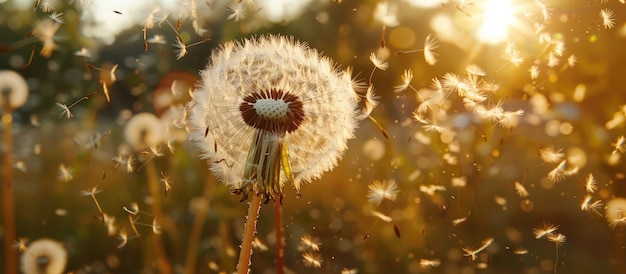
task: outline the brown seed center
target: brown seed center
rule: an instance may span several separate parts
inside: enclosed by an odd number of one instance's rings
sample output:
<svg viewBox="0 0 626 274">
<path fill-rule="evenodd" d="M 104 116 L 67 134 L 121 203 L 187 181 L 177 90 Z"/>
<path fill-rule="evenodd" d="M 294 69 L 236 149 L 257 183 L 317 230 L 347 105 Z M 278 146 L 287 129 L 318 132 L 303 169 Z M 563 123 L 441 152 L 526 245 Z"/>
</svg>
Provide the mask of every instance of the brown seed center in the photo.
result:
<svg viewBox="0 0 626 274">
<path fill-rule="evenodd" d="M 253 93 L 245 97 L 239 107 L 243 119 L 246 124 L 254 128 L 266 130 L 278 135 L 295 131 L 300 126 L 303 121 L 305 116 L 303 108 L 303 104 L 299 97 L 290 93 L 275 89 L 271 89 Z"/>
</svg>

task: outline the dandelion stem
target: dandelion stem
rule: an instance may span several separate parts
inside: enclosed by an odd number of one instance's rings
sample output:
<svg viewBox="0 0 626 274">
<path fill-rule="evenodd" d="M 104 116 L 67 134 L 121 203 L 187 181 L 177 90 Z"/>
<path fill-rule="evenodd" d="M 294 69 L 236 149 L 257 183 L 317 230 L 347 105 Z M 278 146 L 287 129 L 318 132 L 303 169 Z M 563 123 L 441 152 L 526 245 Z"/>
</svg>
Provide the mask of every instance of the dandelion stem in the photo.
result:
<svg viewBox="0 0 626 274">
<path fill-rule="evenodd" d="M 198 250 L 203 227 L 210 207 L 210 197 L 213 191 L 214 182 L 212 181 L 206 183 L 204 189 L 202 199 L 202 205 L 198 209 L 195 216 L 190 236 L 185 265 L 185 273 L 196 273 L 195 269 L 196 267 Z"/>
<path fill-rule="evenodd" d="M 249 268 L 251 262 L 252 244 L 256 230 L 256 223 L 258 219 L 259 212 L 262 198 L 261 199 L 262 194 L 254 194 L 249 204 L 249 209 L 248 214 L 246 220 L 242 241 L 239 259 L 238 261 L 237 272 L 239 274 L 248 274 Z"/>
<path fill-rule="evenodd" d="M 152 162 L 148 162 L 146 169 L 148 180 L 149 189 L 152 200 L 151 209 L 152 213 L 157 219 L 162 221 L 166 220 L 162 214 L 161 205 L 162 207 L 161 198 L 161 194 L 156 171 L 156 167 L 154 166 L 154 162 L 150 161 Z M 153 234 L 153 238 L 154 250 L 156 258 L 158 270 L 159 273 L 168 274 L 172 273 L 172 269 L 170 264 L 166 256 L 162 238 L 160 234 Z"/>
<path fill-rule="evenodd" d="M 280 197 L 275 197 L 274 207 L 274 211 L 276 238 L 276 274 L 284 274 L 284 241 L 283 237 L 282 214 L 282 205 L 280 201 Z"/>
<path fill-rule="evenodd" d="M 17 260 L 17 256 L 15 250 L 12 246 L 16 239 L 14 209 L 14 201 L 12 189 L 13 172 L 12 165 L 12 145 L 13 141 L 12 136 L 12 117 L 11 112 L 5 110 L 5 111 L 2 115 L 3 139 L 2 163 L 3 175 L 3 194 L 4 224 L 4 236 L 6 268 L 6 274 L 17 274 L 17 268 L 16 264 Z"/>
</svg>

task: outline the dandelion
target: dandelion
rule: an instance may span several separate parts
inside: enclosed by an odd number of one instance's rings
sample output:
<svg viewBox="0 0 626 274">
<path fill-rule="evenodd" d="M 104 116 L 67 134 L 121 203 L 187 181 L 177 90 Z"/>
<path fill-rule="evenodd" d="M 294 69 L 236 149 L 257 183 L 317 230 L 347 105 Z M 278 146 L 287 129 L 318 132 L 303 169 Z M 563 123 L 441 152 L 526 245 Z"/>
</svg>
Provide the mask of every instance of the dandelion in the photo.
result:
<svg viewBox="0 0 626 274">
<path fill-rule="evenodd" d="M 27 100 L 29 91 L 27 83 L 23 77 L 18 73 L 14 71 L 10 70 L 0 70 L 0 108 L 4 111 L 11 111 L 22 106 Z"/>
<path fill-rule="evenodd" d="M 228 7 L 228 8 L 231 13 L 227 18 L 227 20 L 235 19 L 233 20 L 236 22 L 240 21 L 244 19 L 245 19 L 246 15 L 245 5 L 246 3 L 242 1 L 233 1 Z"/>
<path fill-rule="evenodd" d="M 394 87 L 394 91 L 395 93 L 399 93 L 405 90 L 410 86 L 410 82 L 412 81 L 413 77 L 413 71 L 410 69 L 406 69 L 408 70 L 405 70 L 401 77 L 401 84 L 397 86 Z"/>
<path fill-rule="evenodd" d="M 565 155 L 562 151 L 562 149 L 556 150 L 551 146 L 552 147 L 541 148 L 539 151 L 539 155 L 542 160 L 546 163 L 557 163 L 561 162 Z"/>
<path fill-rule="evenodd" d="M 383 200 L 387 200 L 394 201 L 396 198 L 399 190 L 394 180 L 388 180 L 386 181 L 375 181 L 368 186 L 368 192 L 367 197 L 369 202 L 379 205 Z"/>
<path fill-rule="evenodd" d="M 35 22 L 35 27 L 32 33 L 37 39 L 43 43 L 43 47 L 40 52 L 40 56 L 41 55 L 46 58 L 50 57 L 52 53 L 57 47 L 56 43 L 54 41 L 54 37 L 59 28 L 61 24 L 58 23 L 51 19 L 46 20 L 40 20 Z"/>
<path fill-rule="evenodd" d="M 240 252 L 238 270 L 243 273 L 247 272 L 250 259 L 251 246 L 261 200 L 281 199 L 283 183 L 289 182 L 299 195 L 301 184 L 319 177 L 325 172 L 335 167 L 356 127 L 359 97 L 355 90 L 359 85 L 352 80 L 350 70 L 340 71 L 330 59 L 321 56 L 318 52 L 291 38 L 280 36 L 262 36 L 237 42 L 227 43 L 212 53 L 210 63 L 201 73 L 201 84 L 188 106 L 190 138 L 201 152 L 201 157 L 211 162 L 211 170 L 219 180 L 233 189 L 233 193 L 241 195 L 241 201 L 246 200 L 249 194 L 253 193 Z M 321 260 L 306 260 L 321 266 Z"/>
<path fill-rule="evenodd" d="M 63 244 L 51 239 L 43 238 L 34 241 L 28 245 L 26 249 L 22 254 L 20 260 L 21 271 L 26 274 L 53 273 L 64 273 L 67 262 L 67 252 L 63 245 Z"/>
<path fill-rule="evenodd" d="M 389 66 L 388 62 L 383 58 L 379 56 L 372 52 L 370 55 L 370 60 L 374 65 L 377 69 L 385 71 Z"/>
<path fill-rule="evenodd" d="M 164 186 L 165 192 L 165 196 L 172 188 L 172 182 L 167 175 L 163 172 L 161 172 L 161 174 L 162 178 L 160 179 Z"/>
<path fill-rule="evenodd" d="M 539 239 L 544 237 L 547 236 L 553 235 L 553 233 L 557 230 L 559 226 L 547 223 L 542 223 L 542 225 L 541 226 L 537 228 L 533 228 L 533 233 L 535 237 L 535 239 Z"/>
<path fill-rule="evenodd" d="M 609 9 L 602 9 L 600 12 L 600 16 L 602 20 L 602 23 L 605 29 L 609 29 L 614 27 L 615 25 L 615 14 L 613 10 Z"/>
<path fill-rule="evenodd" d="M 65 167 L 64 163 L 59 165 L 57 177 L 59 181 L 63 182 L 67 182 L 73 179 L 73 170 L 70 168 Z"/>
<path fill-rule="evenodd" d="M 431 35 L 429 34 L 425 39 L 423 52 L 425 61 L 427 64 L 432 66 L 435 65 L 438 61 L 438 57 L 437 59 L 438 54 L 433 51 L 439 47 L 439 45 L 438 40 Z"/>
<path fill-rule="evenodd" d="M 54 103 L 61 109 L 61 113 L 59 117 L 60 118 L 64 116 L 68 119 L 72 118 L 73 116 L 73 115 L 70 109 L 67 105 L 58 102 Z"/>
<path fill-rule="evenodd" d="M 235 43 L 228 43 L 212 54 L 210 65 L 202 73 L 202 85 L 189 105 L 191 138 L 202 153 L 202 157 L 212 162 L 212 170 L 222 182 L 235 189 L 245 197 L 249 192 L 264 193 L 269 198 L 281 193 L 281 187 L 285 181 L 291 182 L 298 192 L 301 183 L 317 178 L 324 172 L 334 167 L 345 148 L 347 139 L 352 138 L 356 122 L 356 111 L 358 99 L 354 90 L 356 84 L 352 81 L 349 71 L 339 72 L 331 61 L 293 39 L 280 36 L 264 36 Z"/>
<path fill-rule="evenodd" d="M 306 252 L 302 254 L 302 259 L 305 266 L 311 268 L 320 268 L 323 262 L 323 260 L 320 254 L 318 253 L 308 252 Z"/>
<path fill-rule="evenodd" d="M 134 149 L 138 151 L 163 143 L 167 140 L 167 134 L 165 126 L 161 122 L 154 114 L 145 112 L 133 115 L 128 121 L 124 129 L 124 136 L 127 143 Z"/>
<path fill-rule="evenodd" d="M 318 238 L 312 237 L 308 234 L 303 236 L 300 239 L 300 243 L 299 250 L 304 251 L 304 250 L 319 251 L 320 249 L 320 245 L 321 245 Z"/>
</svg>

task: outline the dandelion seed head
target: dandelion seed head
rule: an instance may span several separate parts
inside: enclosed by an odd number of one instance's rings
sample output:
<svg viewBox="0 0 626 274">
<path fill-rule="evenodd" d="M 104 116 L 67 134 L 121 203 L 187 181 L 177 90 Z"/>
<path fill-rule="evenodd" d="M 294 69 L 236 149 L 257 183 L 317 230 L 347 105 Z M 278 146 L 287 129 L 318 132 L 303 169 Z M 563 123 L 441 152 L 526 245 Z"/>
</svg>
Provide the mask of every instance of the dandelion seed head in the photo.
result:
<svg viewBox="0 0 626 274">
<path fill-rule="evenodd" d="M 29 244 L 21 255 L 20 260 L 20 267 L 22 272 L 26 274 L 51 273 L 63 273 L 65 270 L 68 255 L 66 250 L 62 244 L 54 240 L 45 238 L 41 238 L 34 241 Z"/>
<path fill-rule="evenodd" d="M 28 86 L 24 78 L 18 73 L 14 71 L 10 70 L 0 70 L 0 110 L 7 110 L 11 111 L 12 110 L 21 107 L 26 102 L 28 95 L 29 91 Z"/>
<path fill-rule="evenodd" d="M 253 168 L 263 174 L 271 164 L 251 163 L 247 160 L 249 152 L 261 149 L 253 138 L 262 138 L 259 142 L 267 144 L 278 142 L 283 144 L 296 188 L 303 182 L 308 182 L 334 167 L 347 147 L 346 142 L 352 138 L 357 120 L 358 96 L 354 89 L 357 84 L 352 79 L 349 70 L 340 72 L 332 61 L 290 37 L 276 36 L 262 36 L 237 42 L 228 42 L 212 53 L 209 66 L 201 72 L 201 84 L 188 107 L 190 138 L 201 152 L 201 157 L 210 161 L 212 172 L 224 183 L 235 189 L 257 185 L 260 191 L 267 191 L 266 187 L 255 182 L 270 180 L 250 173 Z M 282 168 L 278 180 L 281 187 L 289 179 Z M 256 178 L 244 178 L 246 173 Z M 280 187 L 271 186 L 277 192 Z"/>
<path fill-rule="evenodd" d="M 147 149 L 152 146 L 158 145 L 166 142 L 167 138 L 167 133 L 165 127 L 159 119 L 153 114 L 145 112 L 133 115 L 128 121 L 124 129 L 124 136 L 127 143 L 135 150 L 140 151 Z"/>
</svg>

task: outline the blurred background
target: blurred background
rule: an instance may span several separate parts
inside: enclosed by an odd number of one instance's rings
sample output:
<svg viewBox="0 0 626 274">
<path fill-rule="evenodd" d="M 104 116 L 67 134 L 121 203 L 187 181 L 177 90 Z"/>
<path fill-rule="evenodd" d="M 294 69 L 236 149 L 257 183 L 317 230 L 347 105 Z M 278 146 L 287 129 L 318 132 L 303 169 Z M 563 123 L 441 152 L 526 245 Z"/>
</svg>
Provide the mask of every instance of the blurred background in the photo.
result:
<svg viewBox="0 0 626 274">
<path fill-rule="evenodd" d="M 341 68 L 352 67 L 357 80 L 373 85 L 379 104 L 362 123 L 338 167 L 315 182 L 303 186 L 301 199 L 288 187 L 283 202 L 286 273 L 626 273 L 626 182 L 624 169 L 626 105 L 626 5 L 620 0 L 530 0 L 409 0 L 385 1 L 205 0 L 119 1 L 87 0 L 0 0 L 0 69 L 16 71 L 26 80 L 30 92 L 24 105 L 11 111 L 10 125 L 13 143 L 3 142 L 3 151 L 12 147 L 11 162 L 3 158 L 3 165 L 12 165 L 17 256 L 35 240 L 47 237 L 61 243 L 68 254 L 65 273 L 157 273 L 150 254 L 152 238 L 160 239 L 176 273 L 231 273 L 235 268 L 247 205 L 214 178 L 187 139 L 180 113 L 212 51 L 224 42 L 268 33 L 292 36 L 334 60 Z M 272 202 L 261 208 L 251 273 L 275 273 L 274 207 Z M 168 134 L 157 151 L 135 146 L 132 139 L 141 133 L 124 131 L 129 119 L 143 112 L 154 114 Z M 390 194 L 379 204 L 367 197 L 382 188 Z M 150 207 L 158 202 L 165 220 L 155 223 Z M 473 86 L 483 98 L 468 100 Z M 149 184 L 157 180 L 159 197 L 154 196 Z M 5 243 L 6 221 L 2 222 L 0 237 Z M 7 262 L 4 254 L 0 259 L 3 270 Z"/>
</svg>

